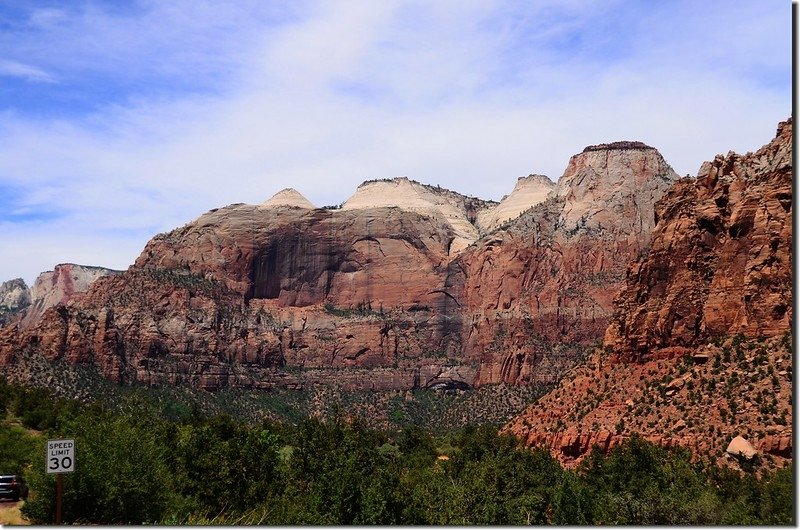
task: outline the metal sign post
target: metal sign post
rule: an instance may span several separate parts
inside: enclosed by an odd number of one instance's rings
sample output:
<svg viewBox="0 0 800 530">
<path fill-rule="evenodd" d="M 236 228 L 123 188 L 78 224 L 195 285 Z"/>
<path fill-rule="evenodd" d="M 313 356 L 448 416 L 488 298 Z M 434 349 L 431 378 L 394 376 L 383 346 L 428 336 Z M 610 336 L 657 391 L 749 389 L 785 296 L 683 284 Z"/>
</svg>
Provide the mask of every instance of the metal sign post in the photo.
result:
<svg viewBox="0 0 800 530">
<path fill-rule="evenodd" d="M 55 525 L 62 525 L 63 487 L 63 474 L 75 471 L 75 444 L 74 439 L 60 439 L 58 440 L 48 440 L 47 444 L 46 461 L 46 473 L 56 473 Z"/>
</svg>

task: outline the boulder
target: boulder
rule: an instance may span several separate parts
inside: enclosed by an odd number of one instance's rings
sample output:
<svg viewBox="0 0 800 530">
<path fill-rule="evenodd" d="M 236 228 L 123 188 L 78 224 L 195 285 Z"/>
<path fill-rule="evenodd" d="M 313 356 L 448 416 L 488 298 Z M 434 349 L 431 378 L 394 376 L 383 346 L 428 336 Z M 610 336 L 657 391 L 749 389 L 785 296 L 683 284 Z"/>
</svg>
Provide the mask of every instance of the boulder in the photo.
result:
<svg viewBox="0 0 800 530">
<path fill-rule="evenodd" d="M 755 449 L 746 439 L 741 436 L 736 436 L 729 444 L 726 450 L 727 453 L 735 457 L 747 460 L 752 460 L 757 455 L 757 451 Z"/>
</svg>

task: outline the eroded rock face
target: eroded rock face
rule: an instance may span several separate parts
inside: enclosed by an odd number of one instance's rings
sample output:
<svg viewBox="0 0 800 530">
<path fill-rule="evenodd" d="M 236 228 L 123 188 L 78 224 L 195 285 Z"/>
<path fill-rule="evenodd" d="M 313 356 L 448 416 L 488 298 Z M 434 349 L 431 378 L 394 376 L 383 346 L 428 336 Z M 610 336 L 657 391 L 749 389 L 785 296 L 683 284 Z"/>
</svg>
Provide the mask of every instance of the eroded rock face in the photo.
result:
<svg viewBox="0 0 800 530">
<path fill-rule="evenodd" d="M 36 325 L 44 313 L 48 308 L 67 303 L 77 295 L 86 292 L 93 283 L 99 278 L 120 273 L 120 271 L 94 266 L 87 266 L 68 263 L 55 266 L 54 270 L 41 273 L 37 278 L 30 290 L 30 305 L 22 319 L 21 326 L 25 328 L 30 328 Z"/>
<path fill-rule="evenodd" d="M 455 192 L 441 188 L 422 184 L 404 177 L 392 179 L 368 181 L 360 185 L 355 194 L 342 205 L 342 210 L 365 210 L 384 207 L 391 207 L 443 219 L 449 226 L 454 236 L 448 248 L 448 254 L 454 256 L 479 238 L 479 230 L 474 223 L 480 212 L 497 204 L 492 202 L 464 196 Z"/>
<path fill-rule="evenodd" d="M 263 208 L 290 207 L 306 209 L 314 209 L 315 207 L 312 203 L 296 190 L 293 188 L 285 188 L 274 195 L 269 199 L 260 205 Z"/>
<path fill-rule="evenodd" d="M 0 286 L 0 326 L 2 326 L 28 307 L 31 302 L 30 291 L 23 279 L 19 278 L 3 282 Z"/>
<path fill-rule="evenodd" d="M 566 200 L 559 219 L 560 226 L 567 233 L 581 229 L 602 229 L 606 228 L 647 240 L 655 224 L 654 204 L 678 177 L 672 169 L 655 149 L 640 142 L 617 142 L 586 147 L 581 154 L 573 156 L 558 185 L 557 195 Z"/>
<path fill-rule="evenodd" d="M 443 283 L 449 244 L 454 236 L 449 226 L 440 219 L 392 208 L 378 208 L 353 211 L 341 210 L 263 209 L 248 205 L 233 205 L 206 213 L 194 222 L 169 233 L 157 236 L 149 242 L 135 264 L 135 268 L 184 270 L 210 281 L 218 281 L 247 300 L 255 299 L 273 300 L 281 307 L 302 307 L 327 303 L 343 308 L 370 307 L 375 309 L 437 304 L 442 295 L 429 292 Z"/>
<path fill-rule="evenodd" d="M 656 207 L 659 221 L 647 257 L 633 265 L 620 298 L 614 320 L 607 333 L 604 343 L 619 352 L 634 357 L 653 355 L 661 348 L 673 346 L 691 347 L 714 337 L 740 333 L 751 336 L 780 334 L 790 327 L 792 315 L 791 288 L 792 122 L 780 123 L 776 138 L 755 153 L 718 155 L 713 161 L 704 163 L 695 179 L 684 179 Z"/>
<path fill-rule="evenodd" d="M 153 238 L 128 272 L 98 280 L 84 297 L 46 311 L 37 325 L 0 333 L 0 363 L 12 366 L 15 356 L 37 351 L 48 358 L 95 364 L 108 377 L 118 381 L 188 383 L 211 389 L 232 386 L 262 388 L 334 383 L 353 388 L 465 387 L 497 382 L 519 384 L 554 381 L 587 346 L 599 340 L 607 323 L 613 296 L 621 285 L 625 265 L 649 243 L 646 200 L 654 200 L 675 176 L 655 150 L 616 150 L 613 156 L 597 151 L 575 155 L 552 196 L 485 239 L 478 240 L 477 218 L 494 204 L 404 179 L 367 182 L 339 209 L 307 209 L 294 192 L 284 191 L 268 205 L 235 204 L 208 212 L 185 226 Z M 563 220 L 591 198 L 617 213 L 612 220 L 595 214 L 573 226 Z M 598 179 L 612 179 L 606 187 Z M 638 200 L 634 208 L 623 203 Z"/>
<path fill-rule="evenodd" d="M 35 329 L 10 330 L 0 336 L 3 363 L 12 363 L 15 356 L 33 349 L 50 359 L 95 364 L 106 377 L 119 381 L 188 383 L 211 389 L 233 386 L 267 388 L 277 385 L 294 388 L 320 383 L 367 389 L 416 388 L 438 378 L 463 378 L 470 384 L 477 372 L 465 365 L 455 376 L 443 348 L 452 326 L 446 316 L 454 302 L 441 290 L 447 271 L 448 247 L 454 236 L 449 225 L 443 220 L 393 208 L 335 211 L 234 205 L 206 213 L 191 224 L 152 239 L 129 271 L 97 282 L 88 294 L 70 305 L 48 309 Z"/>
<path fill-rule="evenodd" d="M 653 204 L 678 177 L 657 151 L 651 148 L 627 148 L 625 144 L 609 144 L 573 156 L 551 196 L 511 223 L 508 229 L 495 232 L 472 247 L 456 260 L 450 282 L 459 299 L 463 299 L 463 347 L 468 359 L 481 365 L 478 384 L 502 382 L 510 383 L 551 382 L 557 379 L 585 348 L 600 340 L 611 316 L 613 298 L 623 285 L 627 265 L 647 247 L 654 222 L 652 218 Z"/>
<path fill-rule="evenodd" d="M 595 349 L 584 362 L 569 371 L 552 391 L 503 429 L 534 445 L 545 445 L 566 465 L 576 465 L 596 442 L 604 451 L 635 433 L 662 445 L 687 447 L 696 455 L 723 455 L 732 438 L 744 433 L 753 444 L 730 448 L 749 456 L 758 452 L 777 465 L 792 454 L 791 246 L 792 120 L 780 124 L 776 138 L 755 153 L 720 156 L 702 166 L 697 179 L 682 179 L 658 203 L 650 250 L 628 268 L 624 289 L 615 302 L 614 316 L 605 334 L 604 347 Z M 729 392 L 730 384 L 747 381 L 747 392 Z M 719 465 L 735 465 L 731 459 L 719 458 Z"/>
</svg>

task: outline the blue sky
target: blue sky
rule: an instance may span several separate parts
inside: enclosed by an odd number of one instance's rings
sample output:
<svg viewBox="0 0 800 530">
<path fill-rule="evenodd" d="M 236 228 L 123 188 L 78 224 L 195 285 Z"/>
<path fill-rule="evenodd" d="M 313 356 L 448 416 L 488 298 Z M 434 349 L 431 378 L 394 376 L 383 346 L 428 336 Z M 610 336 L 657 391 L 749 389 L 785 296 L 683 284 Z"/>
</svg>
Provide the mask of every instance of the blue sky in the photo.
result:
<svg viewBox="0 0 800 530">
<path fill-rule="evenodd" d="M 366 179 L 403 175 L 480 197 L 498 199 L 513 188 L 516 178 L 536 171 L 557 180 L 571 156 L 590 144 L 624 139 L 641 140 L 659 149 L 679 174 L 694 174 L 702 162 L 721 152 L 754 150 L 770 140 L 777 124 L 791 112 L 791 3 L 781 0 L 720 1 L 546 0 L 510 1 L 180 1 L 19 1 L 0 3 L 0 281 L 21 275 L 30 283 L 38 273 L 64 261 L 126 269 L 152 235 L 184 224 L 208 209 L 234 202 L 259 203 L 286 186 L 295 187 L 317 205 L 341 203 Z"/>
</svg>

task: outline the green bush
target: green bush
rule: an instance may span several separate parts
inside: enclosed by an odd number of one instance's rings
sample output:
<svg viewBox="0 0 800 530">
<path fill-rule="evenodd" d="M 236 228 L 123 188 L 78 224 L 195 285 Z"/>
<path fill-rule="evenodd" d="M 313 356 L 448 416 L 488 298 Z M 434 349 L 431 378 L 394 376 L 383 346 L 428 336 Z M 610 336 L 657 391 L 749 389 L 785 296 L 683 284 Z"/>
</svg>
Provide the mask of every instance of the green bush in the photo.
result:
<svg viewBox="0 0 800 530">
<path fill-rule="evenodd" d="M 63 522 L 70 523 L 132 524 L 157 521 L 164 517 L 175 500 L 173 478 L 167 463 L 167 448 L 158 427 L 131 416 L 118 416 L 92 411 L 81 414 L 61 428 L 60 437 L 74 438 L 76 445 L 76 472 L 64 474 L 64 493 Z M 37 493 L 23 508 L 23 513 L 36 523 L 50 523 L 53 511 L 55 476 L 44 473 L 44 440 L 42 440 L 30 477 L 30 488 Z"/>
</svg>

